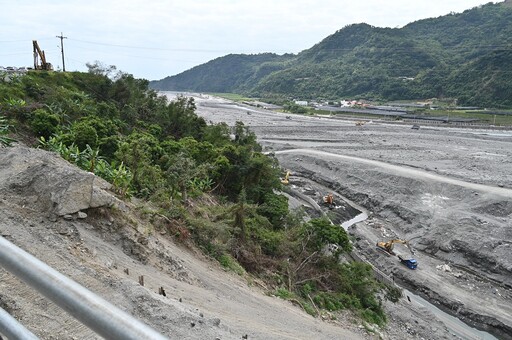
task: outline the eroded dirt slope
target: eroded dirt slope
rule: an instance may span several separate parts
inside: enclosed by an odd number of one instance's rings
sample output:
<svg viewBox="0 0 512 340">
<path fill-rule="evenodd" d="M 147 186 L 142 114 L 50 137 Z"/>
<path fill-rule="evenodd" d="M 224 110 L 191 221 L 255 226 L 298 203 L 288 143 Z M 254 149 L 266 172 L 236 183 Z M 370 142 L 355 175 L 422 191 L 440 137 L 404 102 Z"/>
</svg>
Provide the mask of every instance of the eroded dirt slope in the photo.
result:
<svg viewBox="0 0 512 340">
<path fill-rule="evenodd" d="M 105 189 L 109 186 L 90 175 L 68 164 L 55 155 L 41 150 L 15 147 L 0 150 L 0 232 L 2 236 L 74 280 L 173 339 L 308 339 L 365 338 L 366 332 L 350 321 L 325 322 L 310 316 L 288 302 L 267 295 L 258 287 L 231 273 L 227 273 L 201 255 L 177 245 L 163 232 L 156 232 L 146 223 L 138 218 L 133 205 L 118 200 Z M 12 314 L 29 329 L 43 339 L 98 339 L 97 335 L 10 274 L 0 269 L 0 306 Z M 166 296 L 156 294 L 161 286 L 165 289 Z M 144 286 L 139 285 L 138 278 L 144 275 Z"/>
</svg>

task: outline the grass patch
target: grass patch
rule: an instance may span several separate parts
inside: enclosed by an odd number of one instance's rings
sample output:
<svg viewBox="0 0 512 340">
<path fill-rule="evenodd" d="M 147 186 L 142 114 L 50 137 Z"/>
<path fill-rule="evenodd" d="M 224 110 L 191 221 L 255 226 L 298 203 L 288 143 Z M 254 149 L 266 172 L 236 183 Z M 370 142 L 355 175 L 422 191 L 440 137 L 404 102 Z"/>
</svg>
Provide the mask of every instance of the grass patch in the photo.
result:
<svg viewBox="0 0 512 340">
<path fill-rule="evenodd" d="M 221 254 L 218 259 L 218 260 L 222 267 L 234 272 L 241 276 L 245 274 L 245 270 L 243 268 L 234 258 L 227 254 Z"/>
<path fill-rule="evenodd" d="M 483 124 L 501 126 L 508 126 L 512 125 L 512 115 L 499 114 L 495 115 L 476 111 L 446 110 L 426 110 L 424 111 L 411 112 L 411 114 L 421 116 L 421 115 L 435 117 L 446 117 L 450 119 L 464 118 L 465 119 L 478 119 L 477 124 Z M 342 111 L 334 112 L 322 110 L 316 110 L 315 114 L 330 115 L 351 118 L 368 119 L 396 120 L 395 116 L 391 116 L 373 115 L 369 113 L 343 112 Z"/>
<path fill-rule="evenodd" d="M 451 119 L 457 118 L 472 119 L 477 119 L 480 121 L 477 123 L 490 124 L 499 126 L 502 125 L 512 125 L 512 115 L 498 114 L 497 115 L 476 111 L 449 110 L 431 110 L 425 113 L 429 116 L 442 117 L 448 117 Z"/>
<path fill-rule="evenodd" d="M 210 95 L 220 97 L 229 100 L 237 102 L 248 101 L 254 101 L 254 99 L 243 96 L 239 94 L 233 93 L 207 93 Z"/>
<path fill-rule="evenodd" d="M 275 295 L 280 298 L 286 300 L 288 300 L 295 297 L 295 295 L 291 292 L 288 290 L 284 288 L 277 288 L 275 292 Z"/>
</svg>

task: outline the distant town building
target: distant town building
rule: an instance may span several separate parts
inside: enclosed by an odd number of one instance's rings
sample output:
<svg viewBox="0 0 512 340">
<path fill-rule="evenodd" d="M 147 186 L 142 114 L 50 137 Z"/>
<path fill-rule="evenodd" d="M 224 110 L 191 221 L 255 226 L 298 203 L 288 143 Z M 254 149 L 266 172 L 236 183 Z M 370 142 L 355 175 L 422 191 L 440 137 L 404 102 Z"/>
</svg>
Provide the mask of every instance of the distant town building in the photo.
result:
<svg viewBox="0 0 512 340">
<path fill-rule="evenodd" d="M 297 105 L 303 106 L 307 106 L 308 104 L 308 102 L 306 101 L 295 100 L 297 101 L 293 102 Z"/>
</svg>

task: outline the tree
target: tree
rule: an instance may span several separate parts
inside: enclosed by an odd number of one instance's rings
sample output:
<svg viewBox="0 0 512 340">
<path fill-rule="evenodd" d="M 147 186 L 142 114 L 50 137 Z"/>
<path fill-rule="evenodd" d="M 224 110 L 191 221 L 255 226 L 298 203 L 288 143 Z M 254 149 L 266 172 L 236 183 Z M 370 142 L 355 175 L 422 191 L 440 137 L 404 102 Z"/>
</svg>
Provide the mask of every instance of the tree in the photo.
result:
<svg viewBox="0 0 512 340">
<path fill-rule="evenodd" d="M 237 235 L 239 240 L 244 244 L 247 242 L 247 236 L 246 219 L 247 215 L 246 206 L 246 198 L 245 191 L 243 188 L 240 194 L 238 202 L 235 206 L 233 211 L 234 215 L 234 219 L 233 226 Z"/>
<path fill-rule="evenodd" d="M 335 244 L 339 246 L 342 251 L 348 252 L 352 250 L 352 246 L 345 230 L 341 226 L 333 224 L 326 218 L 316 218 L 318 219 L 313 219 L 306 224 L 305 230 L 307 234 L 311 235 L 310 239 L 313 250 L 318 251 L 322 249 L 322 247 L 328 244 Z"/>
<path fill-rule="evenodd" d="M 132 176 L 132 184 L 141 197 L 147 197 L 163 188 L 164 184 L 164 177 L 161 168 L 156 164 L 156 160 L 160 159 L 163 153 L 158 141 L 154 136 L 144 133 L 134 132 L 121 143 L 118 150 L 115 155 L 118 161 L 123 163 L 131 170 Z"/>
<path fill-rule="evenodd" d="M 169 160 L 166 172 L 167 183 L 171 188 L 175 188 L 179 190 L 181 194 L 182 203 L 186 204 L 188 200 L 188 194 L 189 190 L 193 185 L 193 180 L 196 178 L 206 178 L 208 173 L 209 165 L 208 163 L 199 165 L 191 158 L 184 153 L 180 152 Z"/>
<path fill-rule="evenodd" d="M 122 75 L 122 72 L 117 70 L 117 67 L 114 65 L 107 65 L 97 60 L 93 63 L 86 63 L 86 67 L 88 68 L 88 72 L 95 75 L 101 75 L 109 78 L 113 80 L 117 79 L 118 77 Z"/>
<path fill-rule="evenodd" d="M 32 118 L 30 123 L 35 133 L 39 136 L 43 137 L 48 138 L 56 132 L 58 128 L 60 121 L 59 116 L 55 114 L 50 113 L 43 109 L 36 109 L 32 114 Z"/>
<path fill-rule="evenodd" d="M 283 229 L 284 220 L 288 213 L 288 199 L 286 196 L 273 193 L 267 193 L 264 197 L 264 203 L 258 207 L 258 213 L 268 218 L 268 219 L 275 229 Z"/>
</svg>

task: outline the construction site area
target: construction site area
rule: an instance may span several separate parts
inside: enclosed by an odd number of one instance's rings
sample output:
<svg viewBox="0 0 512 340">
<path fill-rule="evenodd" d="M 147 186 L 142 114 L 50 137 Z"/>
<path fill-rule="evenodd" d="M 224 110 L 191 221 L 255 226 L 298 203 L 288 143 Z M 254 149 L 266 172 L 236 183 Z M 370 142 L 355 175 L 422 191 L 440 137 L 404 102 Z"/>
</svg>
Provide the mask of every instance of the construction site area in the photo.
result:
<svg viewBox="0 0 512 340">
<path fill-rule="evenodd" d="M 216 261 L 174 240 L 166 230 L 153 230 L 144 213 L 151 211 L 137 200 L 123 202 L 109 190 L 109 184 L 93 174 L 75 167 L 54 153 L 19 145 L 3 149 L 0 155 L 0 235 L 56 270 L 167 337 L 179 339 L 418 339 L 512 339 L 512 162 L 512 131 L 428 125 L 413 128 L 411 124 L 380 120 L 373 121 L 332 116 L 306 116 L 265 110 L 206 95 L 185 94 L 196 99 L 197 114 L 212 122 L 226 122 L 230 127 L 240 120 L 255 133 L 266 154 L 277 159 L 282 170 L 282 194 L 287 195 L 289 209 L 302 209 L 308 218 L 324 216 L 347 231 L 354 250 L 342 259 L 369 263 L 377 280 L 397 287 L 403 294 L 395 303 L 381 299 L 388 321 L 381 327 L 361 322 L 349 309 L 315 318 L 296 305 L 273 294 L 257 278 L 247 278 L 226 270 Z M 102 337 L 6 270 L 0 269 L 0 307 L 41 339 L 98 339 Z M 165 93 L 170 100 L 179 94 Z M 2 246 L 0 253 L 6 254 L 7 247 Z"/>
<path fill-rule="evenodd" d="M 266 152 L 278 159 L 284 175 L 288 169 L 286 189 L 291 208 L 300 207 L 314 215 L 321 209 L 333 222 L 345 227 L 351 236 L 358 259 L 369 262 L 384 279 L 395 283 L 405 291 L 406 304 L 388 307 L 392 320 L 412 325 L 413 333 L 421 338 L 421 327 L 440 330 L 434 336 L 424 333 L 424 338 L 512 339 L 512 194 L 512 131 L 432 125 L 414 126 L 387 121 L 359 121 L 330 116 L 314 116 L 290 115 L 246 106 L 215 97 L 196 95 L 197 113 L 213 123 L 226 122 L 231 125 L 240 120 L 253 131 Z M 484 332 L 460 330 L 440 314 L 446 314 Z M 429 306 L 414 307 L 414 297 L 424 300 Z M 440 312 L 432 312 L 431 306 L 439 307 Z"/>
</svg>

